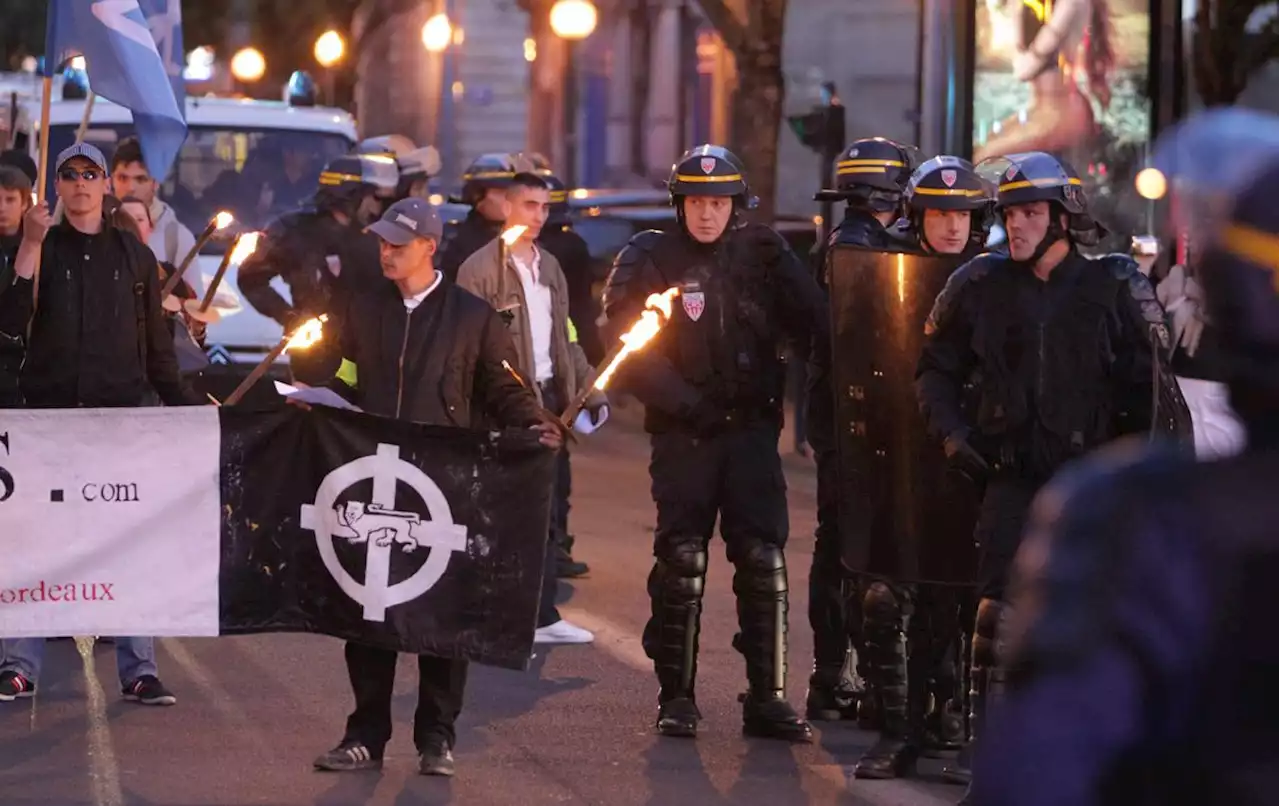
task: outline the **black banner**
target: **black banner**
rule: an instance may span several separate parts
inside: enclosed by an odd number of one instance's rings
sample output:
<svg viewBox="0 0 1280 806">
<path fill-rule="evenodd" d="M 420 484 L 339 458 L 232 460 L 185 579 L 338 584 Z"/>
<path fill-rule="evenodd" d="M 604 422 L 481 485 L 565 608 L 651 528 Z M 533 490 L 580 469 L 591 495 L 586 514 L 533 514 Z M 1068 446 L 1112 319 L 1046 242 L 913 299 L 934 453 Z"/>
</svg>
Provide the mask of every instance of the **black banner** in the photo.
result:
<svg viewBox="0 0 1280 806">
<path fill-rule="evenodd" d="M 220 584 L 220 632 L 225 635 L 273 632 L 313 632 L 404 652 L 463 658 L 503 668 L 526 669 L 530 658 L 543 571 L 554 457 L 531 432 L 490 433 L 412 424 L 368 415 L 317 407 L 309 412 L 291 408 L 271 414 L 224 409 L 220 412 L 222 529 Z"/>
<path fill-rule="evenodd" d="M 883 252 L 842 245 L 832 249 L 829 257 L 833 344 L 833 372 L 841 482 L 840 522 L 844 563 L 850 570 L 910 582 L 973 584 L 976 570 L 976 553 L 973 536 L 979 493 L 970 482 L 948 471 L 940 442 L 928 434 L 915 398 L 914 375 L 924 339 L 924 324 L 936 297 L 959 262 L 954 258 Z"/>
</svg>

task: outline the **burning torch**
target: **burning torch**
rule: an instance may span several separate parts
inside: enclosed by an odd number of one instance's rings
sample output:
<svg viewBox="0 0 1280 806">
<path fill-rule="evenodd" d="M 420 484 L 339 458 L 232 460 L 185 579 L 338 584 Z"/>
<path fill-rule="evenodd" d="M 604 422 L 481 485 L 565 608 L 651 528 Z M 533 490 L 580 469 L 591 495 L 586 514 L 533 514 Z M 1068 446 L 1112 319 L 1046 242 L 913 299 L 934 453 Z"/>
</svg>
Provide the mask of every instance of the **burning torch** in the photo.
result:
<svg viewBox="0 0 1280 806">
<path fill-rule="evenodd" d="M 223 211 L 217 213 L 197 239 L 176 270 L 163 287 L 160 294 L 161 299 L 165 301 L 168 308 L 168 299 L 199 252 L 215 233 L 225 229 L 234 222 L 234 217 L 230 212 Z M 179 307 L 175 300 L 170 310 L 176 312 Z"/>
<path fill-rule="evenodd" d="M 621 335 L 618 342 L 606 357 L 599 373 L 593 384 L 580 390 L 573 400 L 560 417 L 560 421 L 567 429 L 571 427 L 578 413 L 583 407 L 590 394 L 595 390 L 603 391 L 620 365 L 628 356 L 642 348 L 652 340 L 670 318 L 673 300 L 681 291 L 674 287 L 660 294 L 652 294 L 647 298 L 644 310 L 639 320 L 626 332 Z"/>
<path fill-rule="evenodd" d="M 261 232 L 249 232 L 238 236 L 233 248 L 229 250 L 221 262 L 202 300 L 185 300 L 183 306 L 191 318 L 206 324 L 218 321 L 222 315 L 215 309 L 210 309 L 215 294 L 229 266 L 234 263 L 237 267 L 255 251 Z"/>
<path fill-rule="evenodd" d="M 513 225 L 502 232 L 499 239 L 499 249 L 500 265 L 505 269 L 510 252 L 510 249 L 527 230 L 529 228 L 524 225 Z"/>
<path fill-rule="evenodd" d="M 221 405 L 235 405 L 269 369 L 276 359 L 290 349 L 305 349 L 320 341 L 323 335 L 323 323 L 327 321 L 327 314 L 323 314 L 318 317 L 306 321 L 291 333 L 285 335 Z"/>
</svg>

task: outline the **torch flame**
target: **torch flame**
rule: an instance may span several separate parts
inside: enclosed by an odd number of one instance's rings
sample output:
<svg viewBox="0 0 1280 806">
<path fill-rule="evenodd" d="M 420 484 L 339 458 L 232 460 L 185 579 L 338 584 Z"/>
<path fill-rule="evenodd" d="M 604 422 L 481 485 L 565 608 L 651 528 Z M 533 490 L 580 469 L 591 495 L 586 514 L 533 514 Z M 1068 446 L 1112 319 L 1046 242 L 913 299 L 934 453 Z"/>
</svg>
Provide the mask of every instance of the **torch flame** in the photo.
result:
<svg viewBox="0 0 1280 806">
<path fill-rule="evenodd" d="M 242 235 L 237 239 L 230 258 L 230 263 L 238 266 L 253 253 L 256 249 L 261 233 L 257 232 L 251 232 Z"/>
<path fill-rule="evenodd" d="M 604 390 L 617 368 L 626 357 L 642 348 L 655 337 L 671 316 L 672 301 L 681 291 L 673 287 L 660 294 L 652 294 L 647 298 L 644 311 L 638 321 L 625 333 L 618 337 L 624 346 L 600 373 L 593 385 L 596 390 Z"/>
<path fill-rule="evenodd" d="M 529 228 L 524 225 L 513 225 L 502 232 L 500 237 L 508 247 L 512 246 L 524 233 Z"/>
<path fill-rule="evenodd" d="M 224 211 L 218 212 L 214 218 L 215 229 L 220 230 L 224 229 L 229 226 L 235 221 L 234 217 L 231 213 Z"/>
<path fill-rule="evenodd" d="M 328 320 L 326 314 L 319 317 L 310 319 L 297 328 L 286 344 L 285 351 L 292 349 L 305 349 L 320 341 L 323 335 L 323 323 Z"/>
</svg>

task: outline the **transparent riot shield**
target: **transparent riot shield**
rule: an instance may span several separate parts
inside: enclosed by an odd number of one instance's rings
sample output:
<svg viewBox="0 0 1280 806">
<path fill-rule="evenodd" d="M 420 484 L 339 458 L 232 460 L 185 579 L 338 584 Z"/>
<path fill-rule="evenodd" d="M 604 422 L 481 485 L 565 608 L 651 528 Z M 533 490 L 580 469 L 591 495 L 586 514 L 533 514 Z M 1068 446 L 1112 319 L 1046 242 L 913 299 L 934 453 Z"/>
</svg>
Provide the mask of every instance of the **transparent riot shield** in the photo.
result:
<svg viewBox="0 0 1280 806">
<path fill-rule="evenodd" d="M 829 289 L 832 318 L 832 377 L 841 483 L 840 520 L 844 563 L 851 572 L 875 574 L 902 582 L 973 584 L 977 564 L 973 533 L 980 491 L 968 480 L 948 471 L 940 442 L 928 435 L 915 398 L 914 375 L 924 338 L 924 323 L 938 295 L 959 259 L 877 251 L 840 244 L 829 252 Z"/>
</svg>

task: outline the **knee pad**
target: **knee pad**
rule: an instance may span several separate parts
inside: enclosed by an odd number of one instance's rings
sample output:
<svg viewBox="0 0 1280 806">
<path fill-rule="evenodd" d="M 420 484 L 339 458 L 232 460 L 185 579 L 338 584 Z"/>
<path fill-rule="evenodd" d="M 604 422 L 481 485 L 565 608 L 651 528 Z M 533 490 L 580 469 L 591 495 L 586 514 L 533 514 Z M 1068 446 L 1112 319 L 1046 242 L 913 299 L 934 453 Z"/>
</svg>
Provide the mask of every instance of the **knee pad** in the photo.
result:
<svg viewBox="0 0 1280 806">
<path fill-rule="evenodd" d="M 707 564 L 707 552 L 700 543 L 687 542 L 674 545 L 664 556 L 658 557 L 654 567 L 653 577 L 658 586 L 665 592 L 681 597 L 702 597 Z"/>
<path fill-rule="evenodd" d="M 997 641 L 1004 605 L 997 600 L 985 598 L 979 602 L 976 616 L 972 648 L 972 662 L 975 667 L 993 668 L 998 665 Z"/>
<path fill-rule="evenodd" d="M 757 542 L 745 548 L 738 555 L 733 585 L 734 592 L 739 596 L 750 598 L 782 598 L 788 591 L 784 551 L 777 546 Z"/>
<path fill-rule="evenodd" d="M 888 584 L 877 580 L 869 583 L 866 587 L 862 602 L 862 613 L 864 625 L 872 629 L 889 627 L 896 630 L 901 628 L 902 620 L 902 608 L 899 598 Z"/>
</svg>

